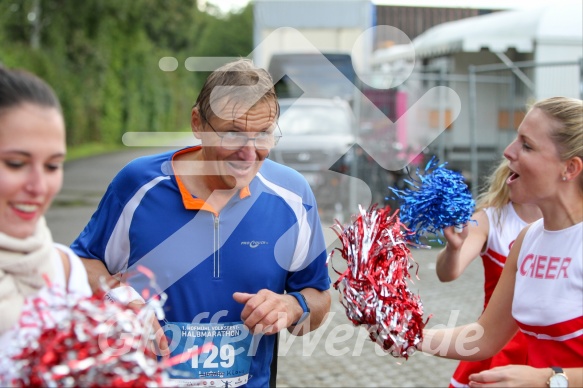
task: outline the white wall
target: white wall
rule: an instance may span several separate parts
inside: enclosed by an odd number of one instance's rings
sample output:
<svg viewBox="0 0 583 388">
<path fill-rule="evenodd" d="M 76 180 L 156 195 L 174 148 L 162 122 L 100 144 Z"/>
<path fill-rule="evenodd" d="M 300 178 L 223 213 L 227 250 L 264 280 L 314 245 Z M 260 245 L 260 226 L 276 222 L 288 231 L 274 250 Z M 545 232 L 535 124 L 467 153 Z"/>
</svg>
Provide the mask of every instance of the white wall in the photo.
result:
<svg viewBox="0 0 583 388">
<path fill-rule="evenodd" d="M 320 51 L 330 51 L 348 53 L 352 53 L 354 45 L 358 37 L 373 26 L 375 8 L 370 0 L 254 0 L 254 45 L 253 58 L 257 65 L 267 68 L 272 53 L 277 52 L 304 51 L 305 46 L 301 41 L 306 39 Z M 358 45 L 357 51 L 353 57 L 353 61 L 358 70 L 366 70 L 372 50 L 372 34 L 368 34 L 363 44 Z M 302 34 L 304 38 L 297 40 L 290 28 Z M 277 30 L 282 27 L 289 31 Z"/>
<path fill-rule="evenodd" d="M 267 68 L 272 54 L 287 52 L 299 52 L 310 51 L 313 44 L 319 51 L 350 53 L 356 40 L 363 31 L 355 28 L 321 29 L 309 28 L 311 29 L 296 29 L 297 33 L 289 29 L 265 29 L 261 31 L 262 36 L 261 49 L 254 58 L 255 63 L 259 66 Z M 356 66 L 360 66 L 362 61 L 363 55 L 357 55 L 352 59 Z M 305 39 L 299 39 L 298 33 L 302 35 Z M 307 44 L 306 40 L 310 43 L 312 44 Z"/>
<path fill-rule="evenodd" d="M 565 96 L 575 98 L 581 98 L 581 78 L 579 66 L 575 65 L 569 66 L 550 67 L 540 66 L 534 70 L 534 79 L 536 83 L 536 98 L 541 99 L 556 96 Z M 583 45 L 575 45 L 538 44 L 536 50 L 536 61 L 542 63 L 567 61 L 571 62 L 578 61 L 583 57 Z"/>
</svg>

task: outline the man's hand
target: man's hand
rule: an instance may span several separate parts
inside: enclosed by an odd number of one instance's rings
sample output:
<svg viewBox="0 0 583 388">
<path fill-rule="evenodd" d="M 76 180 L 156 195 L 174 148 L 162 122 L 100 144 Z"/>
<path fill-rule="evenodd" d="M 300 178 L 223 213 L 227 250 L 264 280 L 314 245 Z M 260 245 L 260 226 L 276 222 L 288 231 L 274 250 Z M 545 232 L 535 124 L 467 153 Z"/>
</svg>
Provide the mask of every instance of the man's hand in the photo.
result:
<svg viewBox="0 0 583 388">
<path fill-rule="evenodd" d="M 300 318 L 303 312 L 297 301 L 293 296 L 277 294 L 269 290 L 263 289 L 256 294 L 252 294 L 237 292 L 233 294 L 234 300 L 245 305 L 241 314 L 241 318 L 243 322 L 253 334 L 275 334 L 290 326 Z"/>
<path fill-rule="evenodd" d="M 170 353 L 168 341 L 160 324 L 155 314 L 153 312 L 151 316 L 151 329 L 147 334 L 155 333 L 155 337 L 153 341 L 149 341 L 148 346 L 149 350 L 155 354 L 163 357 L 167 357 Z M 137 313 L 146 305 L 142 301 L 138 300 L 135 300 L 127 304 L 127 306 Z"/>
</svg>

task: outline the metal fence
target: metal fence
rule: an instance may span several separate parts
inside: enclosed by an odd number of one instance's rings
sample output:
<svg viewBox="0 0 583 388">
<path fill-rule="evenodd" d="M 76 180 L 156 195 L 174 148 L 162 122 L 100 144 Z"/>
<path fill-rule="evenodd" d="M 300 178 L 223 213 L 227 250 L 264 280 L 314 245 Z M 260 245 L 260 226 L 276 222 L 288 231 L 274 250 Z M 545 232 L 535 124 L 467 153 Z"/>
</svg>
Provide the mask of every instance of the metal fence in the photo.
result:
<svg viewBox="0 0 583 388">
<path fill-rule="evenodd" d="M 379 111 L 393 122 L 402 122 L 380 130 L 380 139 L 375 139 L 376 145 L 392 151 L 395 156 L 412 153 L 421 155 L 416 160 L 407 155 L 410 169 L 414 168 L 434 154 L 442 161 L 447 161 L 449 168 L 459 171 L 465 176 L 474 196 L 478 193 L 483 180 L 502 157 L 504 149 L 516 136 L 516 130 L 526 112 L 528 104 L 540 99 L 558 95 L 583 98 L 583 60 L 566 62 L 543 63 L 529 62 L 512 62 L 501 56 L 504 62 L 490 65 L 469 66 L 466 74 L 451 74 L 446 71 L 447 66 L 441 66 L 432 71 L 414 71 L 397 87 L 390 89 L 377 89 L 361 84 L 359 95 L 354 101 L 355 113 L 361 125 L 361 132 L 368 134 L 379 130 L 376 126 L 388 123 L 379 119 Z M 372 188 L 374 197 L 381 198 L 389 191 L 382 184 L 394 182 L 395 172 L 372 163 L 375 167 L 367 174 L 369 181 L 371 173 L 391 176 L 386 179 L 377 179 L 383 183 Z M 444 86 L 455 93 L 443 94 L 435 93 L 411 114 L 410 109 L 428 93 L 438 86 Z M 383 76 L 381 72 L 367 74 L 368 80 Z M 379 109 L 371 114 L 371 105 Z"/>
<path fill-rule="evenodd" d="M 498 64 L 475 66 L 469 66 L 468 72 L 469 82 L 469 98 L 470 162 L 470 171 L 473 176 L 479 176 L 481 170 L 478 156 L 478 135 L 481 130 L 491 130 L 499 140 L 495 151 L 497 155 L 502 155 L 503 151 L 516 135 L 515 131 L 524 117 L 528 106 L 534 102 L 546 98 L 556 96 L 563 96 L 583 99 L 583 58 L 578 61 L 548 62 L 508 62 Z M 506 82 L 498 83 L 495 92 L 498 97 L 494 104 L 483 101 L 491 96 L 480 92 L 483 77 L 495 77 Z M 479 118 L 489 115 L 496 118 L 495 126 L 491 128 L 483 128 Z M 473 193 L 477 195 L 477 189 L 473 188 Z"/>
</svg>

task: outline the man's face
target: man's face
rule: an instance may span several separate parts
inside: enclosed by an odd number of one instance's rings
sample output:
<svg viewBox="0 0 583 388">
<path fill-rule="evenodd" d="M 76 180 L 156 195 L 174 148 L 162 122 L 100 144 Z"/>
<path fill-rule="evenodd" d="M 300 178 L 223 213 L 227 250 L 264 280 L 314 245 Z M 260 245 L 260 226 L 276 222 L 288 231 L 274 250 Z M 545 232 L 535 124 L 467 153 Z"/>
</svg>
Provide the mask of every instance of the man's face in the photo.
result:
<svg viewBox="0 0 583 388">
<path fill-rule="evenodd" d="M 235 118 L 224 119 L 229 116 L 221 112 L 206 119 L 209 121 L 200 120 L 195 124 L 197 112 L 193 112 L 193 129 L 196 125 L 195 134 L 201 141 L 204 162 L 213 163 L 212 170 L 215 175 L 208 175 L 206 181 L 209 189 L 216 190 L 240 189 L 247 186 L 256 175 L 266 157 L 269 155 L 270 145 L 269 139 L 278 134 L 276 129 L 276 105 L 274 101 L 257 102 L 257 104 L 245 112 L 239 112 L 228 105 L 223 109 Z"/>
</svg>

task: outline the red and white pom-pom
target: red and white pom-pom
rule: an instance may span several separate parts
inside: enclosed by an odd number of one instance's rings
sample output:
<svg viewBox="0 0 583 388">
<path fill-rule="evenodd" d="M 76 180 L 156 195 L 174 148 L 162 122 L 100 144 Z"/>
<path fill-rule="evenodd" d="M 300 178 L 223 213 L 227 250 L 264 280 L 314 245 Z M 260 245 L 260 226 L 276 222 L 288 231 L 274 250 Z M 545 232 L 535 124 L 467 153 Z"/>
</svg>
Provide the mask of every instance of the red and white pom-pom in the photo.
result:
<svg viewBox="0 0 583 388">
<path fill-rule="evenodd" d="M 369 329 L 371 339 L 393 356 L 407 358 L 415 352 L 416 346 L 422 341 L 423 315 L 422 303 L 419 296 L 411 293 L 406 282 L 410 278 L 409 269 L 413 260 L 403 232 L 405 228 L 401 223 L 397 214 L 390 215 L 390 207 L 378 209 L 374 206 L 367 211 L 360 207 L 360 214 L 353 219 L 353 223 L 345 227 L 337 221 L 332 228 L 338 236 L 343 248 L 336 248 L 347 262 L 347 268 L 343 273 L 337 272 L 340 276 L 334 284 L 334 288 L 340 291 L 342 302 L 346 310 L 347 317 L 356 325 L 364 325 Z"/>
<path fill-rule="evenodd" d="M 105 300 L 101 294 L 88 298 L 63 293 L 61 288 L 48 286 L 33 297 L 26 299 L 18 325 L 9 334 L 9 350 L 4 358 L 0 359 L 0 382 L 12 386 L 30 387 L 34 386 L 71 387 L 75 386 L 92 387 L 175 386 L 164 370 L 170 366 L 183 362 L 208 349 L 204 347 L 160 361 L 151 349 L 155 334 L 152 327 L 153 318 L 164 319 L 162 307 L 165 300 L 165 294 L 150 299 L 138 313 L 119 302 Z"/>
<path fill-rule="evenodd" d="M 137 314 L 121 304 L 108 302 L 99 297 L 83 298 L 63 294 L 53 287 L 47 287 L 34 297 L 26 300 L 17 328 L 10 344 L 13 348 L 10 363 L 12 370 L 8 371 L 11 376 L 11 386 L 81 386 L 92 387 L 109 386 L 113 387 L 136 386 L 167 386 L 168 381 L 163 372 L 163 365 L 157 361 L 156 355 L 148 348 L 151 332 L 151 317 L 146 320 L 147 308 Z"/>
</svg>

